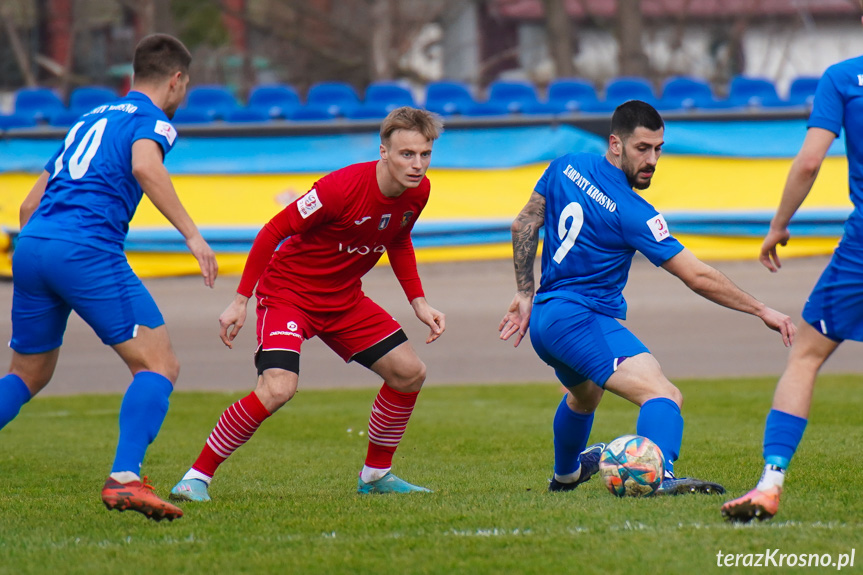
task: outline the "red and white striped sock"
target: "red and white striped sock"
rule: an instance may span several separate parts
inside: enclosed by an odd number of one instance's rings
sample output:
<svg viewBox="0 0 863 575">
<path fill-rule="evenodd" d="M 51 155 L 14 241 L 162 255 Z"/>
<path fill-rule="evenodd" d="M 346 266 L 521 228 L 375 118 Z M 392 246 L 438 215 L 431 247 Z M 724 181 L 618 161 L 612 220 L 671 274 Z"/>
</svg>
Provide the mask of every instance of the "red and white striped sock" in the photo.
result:
<svg viewBox="0 0 863 575">
<path fill-rule="evenodd" d="M 396 391 L 384 383 L 373 404 L 368 428 L 369 442 L 365 464 L 366 468 L 385 470 L 391 469 L 393 456 L 402 438 L 416 402 L 419 392 L 407 393 Z"/>
<path fill-rule="evenodd" d="M 271 415 L 253 391 L 252 393 L 231 405 L 225 410 L 208 438 L 202 451 L 191 469 L 212 478 L 220 464 L 224 461 L 237 449 L 249 440 L 264 420 Z"/>
</svg>

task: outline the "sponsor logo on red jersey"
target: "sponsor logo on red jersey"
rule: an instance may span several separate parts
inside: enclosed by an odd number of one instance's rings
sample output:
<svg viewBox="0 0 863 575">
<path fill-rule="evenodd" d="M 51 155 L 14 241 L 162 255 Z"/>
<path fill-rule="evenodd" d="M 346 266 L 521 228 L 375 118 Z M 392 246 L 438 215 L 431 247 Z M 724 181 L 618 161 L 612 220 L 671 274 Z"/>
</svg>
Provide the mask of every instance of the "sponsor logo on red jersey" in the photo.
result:
<svg viewBox="0 0 863 575">
<path fill-rule="evenodd" d="M 415 212 L 411 211 L 406 211 L 403 215 L 401 220 L 400 227 L 403 228 L 407 226 L 410 222 Z"/>
<path fill-rule="evenodd" d="M 386 246 L 382 245 L 366 246 L 368 245 L 353 246 L 340 243 L 339 244 L 338 252 L 345 252 L 349 254 L 367 255 L 371 253 L 375 253 L 382 254 L 386 252 Z"/>
<path fill-rule="evenodd" d="M 296 204 L 301 217 L 304 219 L 308 217 L 322 207 L 322 203 L 318 196 L 316 188 L 312 188 L 309 192 L 297 200 Z"/>
</svg>

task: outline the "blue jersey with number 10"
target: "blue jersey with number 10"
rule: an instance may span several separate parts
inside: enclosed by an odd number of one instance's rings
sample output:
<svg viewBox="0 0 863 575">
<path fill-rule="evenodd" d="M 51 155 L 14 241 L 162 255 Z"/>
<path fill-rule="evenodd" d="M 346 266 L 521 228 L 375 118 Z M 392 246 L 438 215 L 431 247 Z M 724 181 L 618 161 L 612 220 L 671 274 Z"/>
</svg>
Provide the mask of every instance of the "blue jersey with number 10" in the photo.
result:
<svg viewBox="0 0 863 575">
<path fill-rule="evenodd" d="M 681 251 L 683 247 L 670 233 L 663 216 L 631 188 L 623 171 L 611 164 L 604 156 L 587 153 L 565 155 L 552 161 L 534 190 L 546 199 L 541 285 L 535 301 L 544 301 L 555 296 L 570 299 L 600 313 L 622 319 L 626 317 L 626 303 L 622 293 L 626 283 L 632 259 L 637 249 L 655 265 L 660 265 Z"/>
<path fill-rule="evenodd" d="M 21 237 L 33 237 L 63 240 L 113 252 L 122 251 L 129 224 L 143 195 L 143 191 L 132 173 L 132 144 L 139 139 L 152 139 L 162 147 L 164 157 L 172 148 L 177 134 L 164 112 L 142 93 L 130 92 L 125 98 L 96 108 L 83 116 L 69 130 L 62 145 L 45 167 L 50 176 L 45 192 L 37 209 L 21 232 Z"/>
</svg>

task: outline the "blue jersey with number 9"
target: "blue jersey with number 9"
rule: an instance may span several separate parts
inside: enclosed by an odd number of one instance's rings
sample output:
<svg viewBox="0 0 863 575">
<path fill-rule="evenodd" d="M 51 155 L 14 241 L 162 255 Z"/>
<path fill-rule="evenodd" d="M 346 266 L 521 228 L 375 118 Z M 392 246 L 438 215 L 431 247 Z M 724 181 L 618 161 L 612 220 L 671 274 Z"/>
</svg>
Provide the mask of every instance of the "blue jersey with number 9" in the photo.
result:
<svg viewBox="0 0 863 575">
<path fill-rule="evenodd" d="M 681 251 L 683 247 L 670 233 L 663 216 L 631 188 L 623 171 L 613 165 L 602 155 L 587 153 L 565 155 L 553 161 L 540 179 L 534 190 L 546 199 L 541 285 L 535 301 L 543 301 L 555 297 L 571 299 L 599 313 L 622 319 L 626 317 L 626 303 L 622 293 L 626 283 L 632 259 L 636 250 L 642 253 L 655 265 L 660 265 Z"/>
<path fill-rule="evenodd" d="M 131 92 L 124 98 L 96 108 L 83 116 L 70 128 L 62 145 L 45 167 L 50 176 L 45 192 L 37 209 L 21 232 L 21 236 L 64 240 L 112 252 L 122 251 L 129 224 L 144 193 L 132 173 L 132 144 L 139 139 L 152 139 L 162 147 L 164 157 L 172 148 L 177 134 L 164 112 L 142 93 Z"/>
</svg>

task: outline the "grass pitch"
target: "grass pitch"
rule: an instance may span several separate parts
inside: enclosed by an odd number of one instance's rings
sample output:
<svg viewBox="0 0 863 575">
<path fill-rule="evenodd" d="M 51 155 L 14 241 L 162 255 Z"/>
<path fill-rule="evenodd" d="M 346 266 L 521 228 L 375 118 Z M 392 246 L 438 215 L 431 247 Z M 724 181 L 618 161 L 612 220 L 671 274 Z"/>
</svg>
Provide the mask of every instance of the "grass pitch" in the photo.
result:
<svg viewBox="0 0 863 575">
<path fill-rule="evenodd" d="M 791 468 L 780 513 L 772 522 L 745 526 L 727 525 L 719 515 L 722 496 L 687 496 L 647 499 L 612 498 L 597 478 L 569 493 L 546 492 L 552 464 L 551 420 L 560 396 L 558 385 L 426 387 L 393 464 L 395 473 L 435 492 L 402 496 L 357 496 L 355 480 L 366 450 L 365 428 L 375 390 L 304 391 L 261 427 L 255 438 L 223 465 L 211 488 L 211 504 L 182 504 L 187 515 L 174 523 L 149 521 L 137 513 L 106 512 L 98 495 L 113 458 L 120 396 L 36 397 L 0 435 L 0 573 L 381 573 L 575 573 L 642 572 L 691 573 L 717 569 L 717 553 L 756 554 L 775 549 L 788 554 L 830 554 L 835 559 L 857 547 L 853 572 L 863 564 L 863 499 L 859 495 L 863 400 L 860 377 L 823 376 L 818 383 L 810 426 Z M 678 382 L 685 395 L 686 431 L 678 473 L 719 481 L 736 497 L 753 486 L 761 471 L 761 438 L 775 378 Z M 191 464 L 224 407 L 242 395 L 177 393 L 159 437 L 149 450 L 144 470 L 163 498 Z M 605 441 L 635 430 L 636 407 L 608 394 L 597 413 L 592 439 Z M 769 567 L 758 572 L 788 572 L 788 567 Z"/>
</svg>

